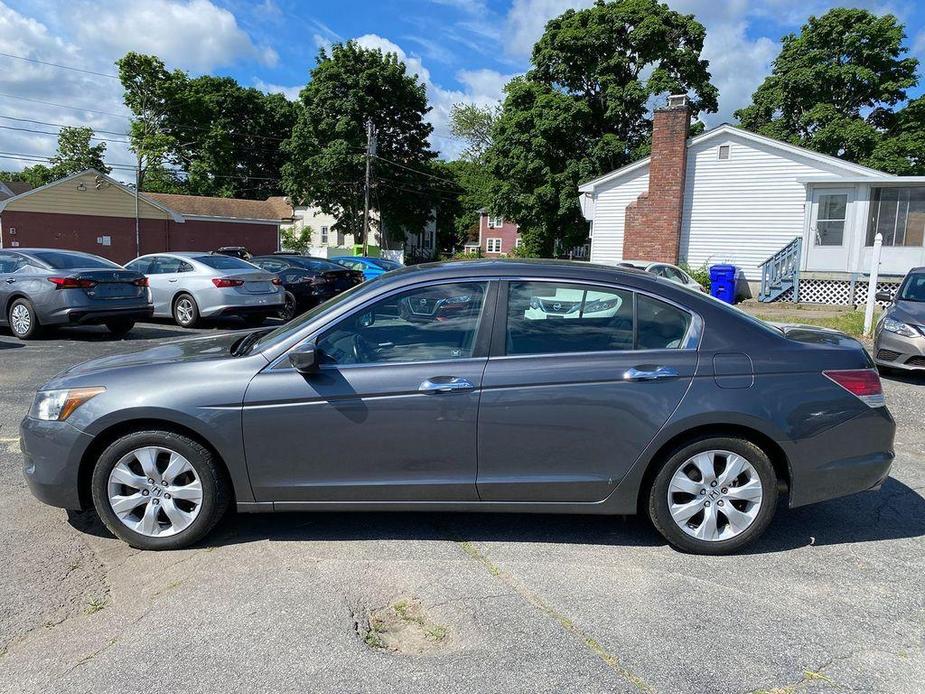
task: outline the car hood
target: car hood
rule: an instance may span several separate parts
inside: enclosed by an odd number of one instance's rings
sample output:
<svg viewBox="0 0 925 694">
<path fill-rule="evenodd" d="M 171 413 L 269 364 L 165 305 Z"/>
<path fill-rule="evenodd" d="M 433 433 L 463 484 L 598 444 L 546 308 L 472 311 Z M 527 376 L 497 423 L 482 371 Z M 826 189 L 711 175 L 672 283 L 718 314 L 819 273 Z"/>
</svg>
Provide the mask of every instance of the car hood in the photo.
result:
<svg viewBox="0 0 925 694">
<path fill-rule="evenodd" d="M 898 300 L 887 310 L 887 315 L 895 320 L 919 326 L 925 326 L 925 302 L 919 302 Z"/>
<path fill-rule="evenodd" d="M 248 333 L 236 332 L 218 335 L 185 339 L 131 353 L 108 356 L 81 363 L 59 374 L 56 379 L 63 377 L 80 376 L 118 369 L 157 365 L 225 359 L 230 358 L 230 349 L 232 344 Z"/>
</svg>

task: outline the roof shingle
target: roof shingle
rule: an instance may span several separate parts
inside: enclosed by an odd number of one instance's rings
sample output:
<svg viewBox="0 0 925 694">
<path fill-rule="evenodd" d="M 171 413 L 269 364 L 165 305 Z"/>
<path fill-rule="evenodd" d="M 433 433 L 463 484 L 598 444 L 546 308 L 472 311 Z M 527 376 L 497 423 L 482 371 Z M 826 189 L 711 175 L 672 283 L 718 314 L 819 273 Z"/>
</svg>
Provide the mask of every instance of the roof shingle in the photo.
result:
<svg viewBox="0 0 925 694">
<path fill-rule="evenodd" d="M 293 213 L 283 197 L 272 197 L 265 200 L 250 200 L 215 197 L 160 193 L 144 193 L 145 196 L 178 213 L 185 215 L 233 219 L 283 220 L 290 219 Z"/>
</svg>

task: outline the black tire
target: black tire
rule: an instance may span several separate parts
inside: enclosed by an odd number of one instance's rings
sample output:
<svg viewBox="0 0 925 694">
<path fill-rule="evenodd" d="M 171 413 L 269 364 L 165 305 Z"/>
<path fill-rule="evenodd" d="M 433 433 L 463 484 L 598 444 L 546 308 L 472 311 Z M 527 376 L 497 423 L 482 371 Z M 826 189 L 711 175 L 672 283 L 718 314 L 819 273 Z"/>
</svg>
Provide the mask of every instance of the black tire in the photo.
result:
<svg viewBox="0 0 925 694">
<path fill-rule="evenodd" d="M 285 302 L 283 308 L 280 309 L 278 313 L 279 318 L 285 322 L 292 320 L 297 314 L 298 303 L 296 298 L 292 293 L 287 291 L 285 294 Z"/>
<path fill-rule="evenodd" d="M 193 297 L 189 294 L 184 292 L 178 295 L 174 300 L 172 312 L 175 323 L 181 327 L 190 328 L 196 327 L 201 320 L 198 305 Z M 184 310 L 188 308 L 188 311 Z"/>
<path fill-rule="evenodd" d="M 7 317 L 12 334 L 22 340 L 26 340 L 33 339 L 39 336 L 41 331 L 41 326 L 34 308 L 30 301 L 24 298 L 17 298 L 10 305 Z M 22 320 L 14 320 L 14 311 L 21 316 L 24 315 L 29 325 L 23 329 Z"/>
<path fill-rule="evenodd" d="M 198 442 L 180 434 L 157 430 L 148 430 L 128 434 L 120 438 L 107 447 L 100 456 L 94 467 L 91 482 L 92 501 L 99 517 L 112 533 L 133 547 L 146 550 L 169 550 L 185 548 L 200 540 L 210 532 L 224 515 L 230 502 L 230 485 L 213 454 Z M 201 483 L 203 495 L 199 513 L 190 525 L 173 535 L 162 537 L 153 537 L 136 532 L 123 523 L 114 512 L 109 502 L 108 487 L 110 473 L 121 458 L 134 450 L 146 446 L 158 446 L 177 452 L 187 459 L 195 471 Z"/>
<path fill-rule="evenodd" d="M 121 338 L 125 336 L 133 329 L 135 322 L 133 319 L 121 318 L 106 321 L 105 324 L 107 328 L 114 337 Z"/>
<path fill-rule="evenodd" d="M 662 465 L 653 482 L 648 495 L 648 510 L 651 521 L 660 534 L 676 549 L 693 554 L 720 555 L 735 553 L 755 540 L 766 530 L 775 513 L 778 499 L 778 480 L 773 466 L 765 452 L 748 440 L 732 437 L 709 437 L 690 442 L 674 452 Z M 749 526 L 738 534 L 728 539 L 704 540 L 691 536 L 676 523 L 669 510 L 669 489 L 673 475 L 695 455 L 708 451 L 727 451 L 743 457 L 753 466 L 761 485 L 762 498 L 757 513 Z"/>
</svg>

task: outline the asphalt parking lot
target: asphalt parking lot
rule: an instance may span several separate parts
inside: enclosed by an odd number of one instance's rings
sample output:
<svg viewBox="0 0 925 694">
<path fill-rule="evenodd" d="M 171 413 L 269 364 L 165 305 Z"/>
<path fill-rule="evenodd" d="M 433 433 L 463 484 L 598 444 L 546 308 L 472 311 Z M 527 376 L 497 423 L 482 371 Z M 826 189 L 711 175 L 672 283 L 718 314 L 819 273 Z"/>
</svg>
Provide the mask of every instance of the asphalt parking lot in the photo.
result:
<svg viewBox="0 0 925 694">
<path fill-rule="evenodd" d="M 113 342 L 102 328 L 73 329 L 27 344 L 0 332 L 0 684 L 0 692 L 214 691 L 218 692 L 373 691 L 790 692 L 839 691 L 922 692 L 925 677 L 925 378 L 886 379 L 887 401 L 899 424 L 893 475 L 882 490 L 792 511 L 782 508 L 767 534 L 744 555 L 720 558 L 686 556 L 669 549 L 643 519 L 457 514 L 331 514 L 229 515 L 206 545 L 169 553 L 141 553 L 112 538 L 90 514 L 69 514 L 34 501 L 22 480 L 17 429 L 36 388 L 59 371 L 79 361 L 177 339 L 195 333 L 164 324 L 140 324 L 127 340 Z M 399 627 L 379 638 L 381 608 L 399 605 L 389 612 Z M 382 649 L 383 642 L 406 652 Z"/>
</svg>

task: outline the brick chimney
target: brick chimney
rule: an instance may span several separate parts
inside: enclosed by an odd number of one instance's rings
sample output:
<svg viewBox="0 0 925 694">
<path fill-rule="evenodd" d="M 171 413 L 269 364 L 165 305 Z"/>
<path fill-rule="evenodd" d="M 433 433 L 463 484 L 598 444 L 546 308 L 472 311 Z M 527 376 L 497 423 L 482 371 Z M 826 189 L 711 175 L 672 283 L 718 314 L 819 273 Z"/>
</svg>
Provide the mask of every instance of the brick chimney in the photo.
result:
<svg viewBox="0 0 925 694">
<path fill-rule="evenodd" d="M 654 114 L 648 190 L 625 208 L 623 259 L 656 261 L 676 264 L 679 259 L 681 224 L 683 210 L 687 144 L 690 121 L 690 111 L 686 95 L 669 96 L 667 107 L 656 109 Z"/>
</svg>

